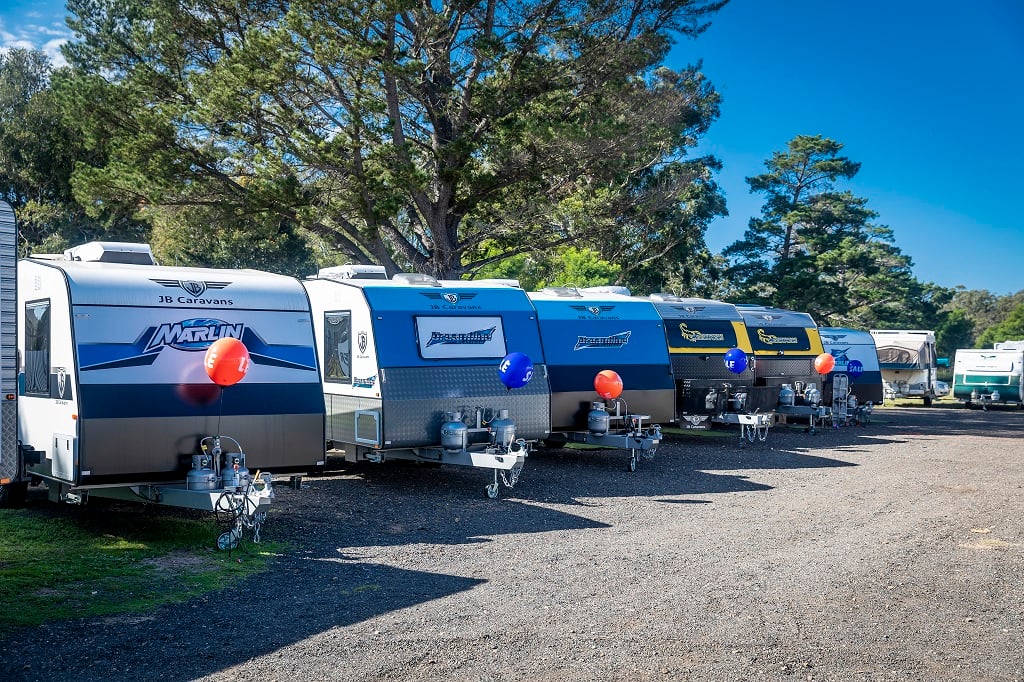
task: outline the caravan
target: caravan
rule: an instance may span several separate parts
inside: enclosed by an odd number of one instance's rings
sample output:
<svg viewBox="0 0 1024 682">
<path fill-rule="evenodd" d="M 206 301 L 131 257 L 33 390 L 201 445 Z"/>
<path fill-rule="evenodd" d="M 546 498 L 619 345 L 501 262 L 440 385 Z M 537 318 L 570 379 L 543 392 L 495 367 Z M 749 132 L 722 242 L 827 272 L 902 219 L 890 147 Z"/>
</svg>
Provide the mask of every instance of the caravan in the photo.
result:
<svg viewBox="0 0 1024 682">
<path fill-rule="evenodd" d="M 677 414 L 681 426 L 690 429 L 707 429 L 713 423 L 739 424 L 741 436 L 766 438 L 768 429 L 774 421 L 775 399 L 757 405 L 752 390 L 754 380 L 754 355 L 743 319 L 733 304 L 700 298 L 685 298 L 663 293 L 649 295 L 666 326 L 667 341 L 674 375 Z M 726 364 L 726 354 L 733 349 L 740 349 L 749 360 L 741 372 L 730 371 Z"/>
<path fill-rule="evenodd" d="M 955 350 L 953 389 L 954 397 L 965 402 L 968 407 L 979 404 L 984 408 L 993 403 L 1010 404 L 1016 403 L 1018 407 L 1024 408 L 1024 383 L 1021 376 L 1024 371 L 1024 341 L 997 343 L 991 350 L 975 349 L 959 349 Z"/>
<path fill-rule="evenodd" d="M 824 350 L 835 359 L 834 369 L 826 378 L 823 390 L 823 399 L 826 404 L 845 403 L 849 416 L 856 416 L 859 409 L 862 413 L 870 410 L 870 406 L 881 405 L 884 397 L 881 373 L 874 338 L 869 332 L 850 328 L 820 327 L 819 332 Z M 837 383 L 836 378 L 840 375 L 845 375 L 846 380 L 839 380 L 838 384 L 847 383 L 847 392 L 835 391 Z"/>
<path fill-rule="evenodd" d="M 930 406 L 936 397 L 935 386 L 937 371 L 937 360 L 934 331 L 929 330 L 869 330 L 875 341 L 883 383 L 885 399 L 904 398 L 922 398 L 924 406 Z"/>
<path fill-rule="evenodd" d="M 815 432 L 815 422 L 828 416 L 828 408 L 823 406 L 819 384 L 821 378 L 814 366 L 815 359 L 824 352 L 817 326 L 810 314 L 759 305 L 737 304 L 737 309 L 743 317 L 755 356 L 754 384 L 752 394 L 755 405 L 773 407 L 777 416 L 782 419 L 792 417 L 809 420 L 809 432 Z"/>
<path fill-rule="evenodd" d="M 13 325 L 4 318 L 4 339 L 15 328 L 20 364 L 15 391 L 5 387 L 7 408 L 16 402 L 18 442 L 16 460 L 4 453 L 4 479 L 17 495 L 30 478 L 45 481 L 52 499 L 84 501 L 91 495 L 223 512 L 226 491 L 241 492 L 234 502 L 248 508 L 266 506 L 271 495 L 269 476 L 257 476 L 261 472 L 303 473 L 323 466 L 323 409 L 309 306 L 300 284 L 292 278 L 256 271 L 166 267 L 156 265 L 147 244 L 92 242 L 57 256 L 36 256 L 17 263 L 17 319 Z M 204 367 L 205 353 L 218 339 L 237 339 L 248 349 L 248 369 L 239 383 L 225 387 L 213 384 Z M 235 545 L 238 533 L 221 540 Z"/>
<path fill-rule="evenodd" d="M 665 338 L 664 323 L 650 301 L 632 297 L 622 288 L 598 288 L 551 287 L 528 294 L 537 313 L 546 367 L 550 375 L 551 443 L 574 442 L 626 450 L 630 453 L 628 469 L 634 472 L 641 457 L 653 457 L 662 438 L 660 423 L 675 421 L 674 383 Z M 603 380 L 610 384 L 608 392 L 598 388 Z"/>
<path fill-rule="evenodd" d="M 324 269 L 303 283 L 311 303 L 320 356 L 326 412 L 326 440 L 350 462 L 398 460 L 477 467 L 493 471 L 494 480 L 485 487 L 488 497 L 497 497 L 499 481 L 510 487 L 516 483 L 531 445 L 550 433 L 547 377 L 542 354 L 535 311 L 522 288 L 494 282 L 440 281 L 423 274 L 401 273 L 388 281 L 381 266 L 364 266 L 359 270 L 343 266 Z M 512 353 L 529 359 L 532 370 L 524 385 L 510 389 L 499 372 L 501 363 Z"/>
</svg>

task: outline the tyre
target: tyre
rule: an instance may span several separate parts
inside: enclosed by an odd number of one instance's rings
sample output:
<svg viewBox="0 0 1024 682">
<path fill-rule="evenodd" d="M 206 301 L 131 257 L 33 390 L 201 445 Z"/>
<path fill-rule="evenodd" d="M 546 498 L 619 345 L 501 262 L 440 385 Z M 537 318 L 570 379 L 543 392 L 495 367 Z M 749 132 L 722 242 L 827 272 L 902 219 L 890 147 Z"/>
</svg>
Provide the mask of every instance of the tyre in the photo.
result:
<svg viewBox="0 0 1024 682">
<path fill-rule="evenodd" d="M 933 400 L 931 396 L 924 396 L 923 401 L 924 406 L 929 407 L 932 405 Z"/>
<path fill-rule="evenodd" d="M 28 484 L 27 480 L 20 482 L 16 482 L 3 485 L 0 485 L 0 508 L 5 508 L 18 507 L 23 505 L 26 499 Z"/>
</svg>

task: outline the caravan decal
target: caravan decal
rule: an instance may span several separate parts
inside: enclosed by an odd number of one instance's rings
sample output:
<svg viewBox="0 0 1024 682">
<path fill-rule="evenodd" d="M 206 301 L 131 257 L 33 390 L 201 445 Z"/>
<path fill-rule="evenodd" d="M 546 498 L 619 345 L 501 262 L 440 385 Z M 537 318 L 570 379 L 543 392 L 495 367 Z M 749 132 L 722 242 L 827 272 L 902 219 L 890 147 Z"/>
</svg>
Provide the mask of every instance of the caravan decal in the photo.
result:
<svg viewBox="0 0 1024 682">
<path fill-rule="evenodd" d="M 580 313 L 587 313 L 579 315 L 577 319 L 583 320 L 592 319 L 596 316 L 606 320 L 616 320 L 621 319 L 617 316 L 609 316 L 608 313 L 614 310 L 615 305 L 571 305 L 570 308 Z"/>
<path fill-rule="evenodd" d="M 188 352 L 205 352 L 214 341 L 228 337 L 240 339 L 248 350 L 253 364 L 317 371 L 313 349 L 307 346 L 273 345 L 267 344 L 258 334 L 243 323 L 236 324 L 208 318 L 194 318 L 149 327 L 132 343 L 84 343 L 77 346 L 81 371 L 88 371 L 152 365 L 164 350 L 168 348 Z"/>
<path fill-rule="evenodd" d="M 681 336 L 687 341 L 693 343 L 704 341 L 725 342 L 725 335 L 721 333 L 703 333 L 698 330 L 693 330 L 689 329 L 686 323 L 680 323 L 679 328 Z"/>
<path fill-rule="evenodd" d="M 757 336 L 761 343 L 768 345 L 788 344 L 790 345 L 799 343 L 799 339 L 795 337 L 781 337 L 766 333 L 763 328 L 757 328 Z"/>
<path fill-rule="evenodd" d="M 234 301 L 230 299 L 208 298 L 199 298 L 208 290 L 218 290 L 223 289 L 230 285 L 230 282 L 217 282 L 190 280 L 156 279 L 150 280 L 164 287 L 173 288 L 180 288 L 190 295 L 174 297 L 170 296 L 160 296 L 160 303 L 175 303 L 202 305 L 232 305 Z"/>
<path fill-rule="evenodd" d="M 214 341 L 228 337 L 241 339 L 244 331 L 245 324 L 231 324 L 215 319 L 196 318 L 174 323 L 165 323 L 156 328 L 151 335 L 144 351 L 149 352 L 157 351 L 166 346 L 186 351 L 205 351 Z"/>
<path fill-rule="evenodd" d="M 376 382 L 377 377 L 378 376 L 374 375 L 366 378 L 353 377 L 352 382 L 353 387 L 358 388 L 373 388 Z"/>
<path fill-rule="evenodd" d="M 835 360 L 835 368 L 846 367 L 850 361 L 848 355 L 850 348 L 833 348 L 829 351 Z"/>
<path fill-rule="evenodd" d="M 578 336 L 574 350 L 578 350 L 591 348 L 616 349 L 624 347 L 627 344 L 632 331 L 626 331 L 604 337 Z"/>
<path fill-rule="evenodd" d="M 481 345 L 491 341 L 497 327 L 492 327 L 488 329 L 484 329 L 461 333 L 451 333 L 434 331 L 426 345 L 428 347 L 438 344 L 471 345 Z"/>
</svg>

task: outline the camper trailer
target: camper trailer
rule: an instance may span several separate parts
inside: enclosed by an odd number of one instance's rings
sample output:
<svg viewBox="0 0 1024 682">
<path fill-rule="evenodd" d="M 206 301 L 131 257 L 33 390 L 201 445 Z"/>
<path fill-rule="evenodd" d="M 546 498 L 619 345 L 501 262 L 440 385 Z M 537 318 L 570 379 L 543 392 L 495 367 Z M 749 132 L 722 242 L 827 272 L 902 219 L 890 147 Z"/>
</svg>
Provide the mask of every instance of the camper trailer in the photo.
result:
<svg viewBox="0 0 1024 682">
<path fill-rule="evenodd" d="M 551 443 L 574 442 L 625 450 L 630 453 L 628 469 L 634 472 L 641 457 L 653 457 L 661 439 L 660 423 L 675 421 L 674 388 L 663 322 L 650 301 L 629 296 L 625 290 L 581 289 L 573 287 L 552 287 L 528 294 L 537 312 L 545 361 L 550 378 Z M 597 375 L 606 370 L 613 372 L 621 382 L 616 395 L 600 396 L 596 391 Z"/>
<path fill-rule="evenodd" d="M 741 444 L 744 437 L 765 439 L 774 419 L 774 403 L 755 406 L 750 399 L 754 378 L 754 355 L 743 319 L 733 304 L 698 298 L 685 298 L 663 293 L 648 296 L 665 323 L 668 347 L 674 374 L 677 417 L 681 426 L 688 429 L 707 429 L 713 423 L 740 424 Z M 727 352 L 739 348 L 749 360 L 742 372 L 731 372 L 725 362 Z"/>
<path fill-rule="evenodd" d="M 823 400 L 825 404 L 832 405 L 834 414 L 862 422 L 874 407 L 883 403 L 883 387 L 876 346 L 872 335 L 867 331 L 847 328 L 819 327 L 819 333 L 825 353 L 830 353 L 835 360 L 834 370 L 826 376 L 823 388 Z M 836 391 L 837 379 L 842 375 L 846 377 L 838 382 L 840 390 Z M 844 383 L 847 390 L 841 390 Z"/>
<path fill-rule="evenodd" d="M 869 330 L 875 341 L 886 399 L 905 398 L 921 398 L 925 406 L 930 406 L 936 397 L 934 385 L 937 372 L 937 360 L 934 332 L 929 330 Z"/>
<path fill-rule="evenodd" d="M 816 423 L 828 415 L 828 408 L 823 405 L 820 385 L 821 377 L 814 368 L 814 359 L 824 352 L 817 326 L 810 314 L 759 305 L 739 304 L 735 306 L 743 318 L 755 357 L 754 382 L 751 392 L 754 406 L 775 410 L 776 417 L 783 420 L 794 419 L 807 420 L 810 432 L 814 433 Z"/>
<path fill-rule="evenodd" d="M 996 343 L 992 350 L 978 349 L 956 349 L 954 363 L 953 395 L 970 407 L 977 404 L 985 408 L 991 404 L 1016 404 L 1024 409 L 1024 383 L 1021 378 L 1024 367 L 1024 342 Z"/>
<path fill-rule="evenodd" d="M 424 274 L 402 273 L 385 280 L 381 266 L 364 266 L 360 273 L 327 268 L 303 282 L 311 303 L 321 362 L 328 446 L 343 451 L 346 462 L 399 460 L 478 467 L 493 472 L 494 480 L 485 487 L 488 497 L 496 498 L 500 482 L 510 487 L 516 483 L 532 443 L 549 435 L 550 423 L 547 381 L 535 312 L 524 290 L 497 282 L 441 281 Z M 533 374 L 524 386 L 511 388 L 502 381 L 498 366 L 512 353 L 522 353 L 532 362 Z"/>
<path fill-rule="evenodd" d="M 234 504 L 249 509 L 264 508 L 271 498 L 270 476 L 257 473 L 304 473 L 323 466 L 323 408 L 308 300 L 295 279 L 263 272 L 157 266 L 147 244 L 94 242 L 67 251 L 63 256 L 34 256 L 17 263 L 17 341 L 20 363 L 17 391 L 17 436 L 21 444 L 21 484 L 28 477 L 46 482 L 52 499 L 83 502 L 89 497 L 106 497 L 224 512 Z M 239 339 L 249 353 L 244 378 L 234 385 L 219 386 L 206 374 L 206 351 L 221 338 Z M 220 539 L 233 547 L 240 537 L 236 531 Z"/>
</svg>

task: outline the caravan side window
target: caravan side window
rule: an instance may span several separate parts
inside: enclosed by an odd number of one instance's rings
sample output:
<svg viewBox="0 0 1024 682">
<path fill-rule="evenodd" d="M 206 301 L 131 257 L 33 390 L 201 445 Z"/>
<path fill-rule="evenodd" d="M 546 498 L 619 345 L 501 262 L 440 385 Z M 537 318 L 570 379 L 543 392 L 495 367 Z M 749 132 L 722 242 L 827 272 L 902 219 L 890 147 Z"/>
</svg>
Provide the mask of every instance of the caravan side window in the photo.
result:
<svg viewBox="0 0 1024 682">
<path fill-rule="evenodd" d="M 325 380 L 333 382 L 346 383 L 351 383 L 351 312 L 326 312 L 325 317 L 325 337 L 324 341 L 325 363 Z"/>
<path fill-rule="evenodd" d="M 50 345 L 51 341 L 50 318 L 50 300 L 26 302 L 25 313 L 25 395 L 40 395 L 50 397 Z"/>
</svg>

